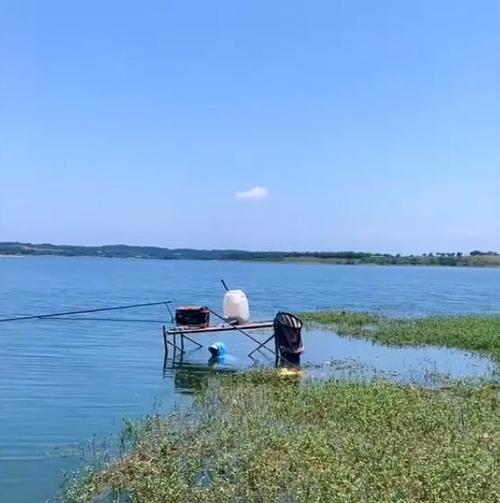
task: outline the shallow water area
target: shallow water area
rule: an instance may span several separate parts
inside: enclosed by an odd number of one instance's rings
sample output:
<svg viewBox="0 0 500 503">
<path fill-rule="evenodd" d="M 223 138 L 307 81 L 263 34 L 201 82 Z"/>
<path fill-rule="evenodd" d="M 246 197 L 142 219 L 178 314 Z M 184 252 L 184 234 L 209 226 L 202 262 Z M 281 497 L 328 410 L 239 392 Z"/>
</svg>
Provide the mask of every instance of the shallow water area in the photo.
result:
<svg viewBox="0 0 500 503">
<path fill-rule="evenodd" d="M 495 362 L 485 357 L 461 350 L 430 346 L 426 347 L 403 346 L 399 347 L 382 345 L 360 337 L 340 336 L 329 330 L 313 329 L 304 329 L 303 334 L 305 349 L 301 359 L 301 367 L 305 375 L 316 378 L 355 379 L 387 379 L 394 382 L 415 384 L 424 386 L 452 380 L 475 380 L 491 377 L 496 367 Z M 173 378 L 178 392 L 190 394 L 207 377 L 217 372 L 232 372 L 256 368 L 269 368 L 274 366 L 274 356 L 265 349 L 254 354 L 254 359 L 248 359 L 247 354 L 254 347 L 242 335 L 235 336 L 244 340 L 236 340 L 233 335 L 220 338 L 225 342 L 230 353 L 228 357 L 216 363 L 209 362 L 205 349 L 187 351 L 183 358 L 174 360 L 170 358 L 166 361 L 165 376 Z M 202 338 L 210 339 L 205 334 Z"/>
<path fill-rule="evenodd" d="M 426 346 L 402 346 L 398 347 L 382 345 L 360 337 L 340 336 L 328 330 L 314 330 L 306 333 L 307 349 L 302 361 L 305 368 L 312 365 L 311 374 L 316 377 L 347 379 L 387 379 L 395 382 L 415 384 L 425 386 L 445 383 L 450 380 L 475 380 L 491 377 L 496 370 L 496 363 L 490 359 L 470 352 L 442 347 Z M 329 348 L 332 356 L 324 358 Z"/>
</svg>

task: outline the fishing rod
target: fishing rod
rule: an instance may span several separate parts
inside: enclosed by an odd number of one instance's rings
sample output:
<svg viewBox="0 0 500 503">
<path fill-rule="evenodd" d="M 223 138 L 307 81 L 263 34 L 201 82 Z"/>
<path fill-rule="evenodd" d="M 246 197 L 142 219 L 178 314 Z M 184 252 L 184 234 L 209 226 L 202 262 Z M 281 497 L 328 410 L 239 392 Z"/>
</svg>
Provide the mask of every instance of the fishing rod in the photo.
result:
<svg viewBox="0 0 500 503">
<path fill-rule="evenodd" d="M 65 321 L 69 320 L 74 321 L 93 321 L 116 322 L 141 323 L 148 323 L 165 324 L 170 322 L 164 320 L 150 319 L 121 318 L 115 318 L 93 317 L 73 317 L 69 316 L 67 317 L 45 317 L 41 319 L 44 321 Z"/>
<path fill-rule="evenodd" d="M 117 306 L 105 308 L 99 308 L 64 312 L 50 313 L 15 317 L 0 319 L 0 322 L 7 322 L 40 319 L 48 319 L 63 316 L 67 316 L 79 314 L 83 314 L 128 309 L 152 306 L 164 305 L 169 309 L 168 305 L 173 302 L 169 300 L 170 301 L 165 301 L 157 302 L 136 304 Z"/>
</svg>

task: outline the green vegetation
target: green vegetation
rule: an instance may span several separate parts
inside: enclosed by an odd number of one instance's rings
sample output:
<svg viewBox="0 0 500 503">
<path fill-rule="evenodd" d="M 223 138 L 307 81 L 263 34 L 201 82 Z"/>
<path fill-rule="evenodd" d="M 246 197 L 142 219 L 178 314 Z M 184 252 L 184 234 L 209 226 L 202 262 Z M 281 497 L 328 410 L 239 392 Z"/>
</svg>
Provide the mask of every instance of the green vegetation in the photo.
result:
<svg viewBox="0 0 500 503">
<path fill-rule="evenodd" d="M 463 266 L 483 267 L 488 266 L 500 266 L 500 255 L 494 251 L 484 252 L 476 250 L 467 255 L 460 252 L 438 253 L 431 253 L 420 255 L 380 254 L 350 251 L 328 252 L 281 252 L 265 251 L 255 252 L 239 250 L 211 250 L 173 249 L 157 247 L 117 245 L 93 246 L 82 246 L 22 243 L 16 242 L 0 242 L 0 255 L 11 255 L 20 256 L 29 255 L 82 256 L 116 258 L 136 258 L 169 260 L 182 259 L 205 260 L 230 260 L 307 263 L 345 264 L 349 265 L 370 264 L 378 265 Z"/>
<path fill-rule="evenodd" d="M 380 322 L 382 318 L 376 314 L 363 312 L 336 311 L 332 310 L 323 310 L 319 311 L 298 313 L 300 318 L 307 323 L 312 324 L 324 325 L 333 329 L 340 335 L 366 335 L 370 327 Z"/>
<path fill-rule="evenodd" d="M 87 469 L 68 481 L 62 498 L 65 503 L 86 503 L 104 495 L 107 501 L 127 501 L 141 503 L 324 502 L 441 502 L 456 501 L 479 502 L 500 500 L 498 476 L 500 449 L 499 386 L 496 378 L 478 384 L 461 382 L 432 390 L 385 382 L 316 381 L 302 382 L 300 372 L 269 371 L 217 376 L 196 391 L 193 406 L 182 414 L 150 417 L 127 426 L 124 437 L 128 445 L 127 454 L 113 462 Z M 371 313 L 326 310 L 299 314 L 306 323 L 322 325 L 341 334 L 368 337 L 381 343 L 403 345 L 439 345 L 477 351 L 500 360 L 500 316 L 481 315 L 434 317 L 415 319 L 390 319 Z"/>
<path fill-rule="evenodd" d="M 437 316 L 414 319 L 390 319 L 368 313 L 356 313 L 341 311 L 326 310 L 298 314 L 305 322 L 320 324 L 332 329 L 341 335 L 348 335 L 363 336 L 384 344 L 399 345 L 434 345 L 459 348 L 472 351 L 476 351 L 492 357 L 500 361 L 500 315 Z"/>
<path fill-rule="evenodd" d="M 130 501 L 136 503 L 244 503 L 375 502 L 474 502 L 499 501 L 498 462 L 500 455 L 498 388 L 494 383 L 470 384 L 455 384 L 445 389 L 423 390 L 413 387 L 379 382 L 369 383 L 331 381 L 300 383 L 298 375 L 284 375 L 277 372 L 252 373 L 215 377 L 205 389 L 197 394 L 193 407 L 184 414 L 170 417 L 152 417 L 128 427 L 127 436 L 132 441 L 129 455 L 70 481 L 62 499 L 67 503 L 91 502 L 98 495 L 106 495 L 107 501 Z"/>
</svg>

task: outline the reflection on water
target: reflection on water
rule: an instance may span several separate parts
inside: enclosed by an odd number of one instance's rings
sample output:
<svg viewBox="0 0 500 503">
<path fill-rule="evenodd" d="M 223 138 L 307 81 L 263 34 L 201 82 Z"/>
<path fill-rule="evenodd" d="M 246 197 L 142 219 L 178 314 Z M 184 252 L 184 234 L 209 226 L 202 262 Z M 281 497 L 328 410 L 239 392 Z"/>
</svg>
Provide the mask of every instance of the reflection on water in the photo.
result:
<svg viewBox="0 0 500 503">
<path fill-rule="evenodd" d="M 78 459 L 57 456 L 56 449 L 71 452 L 94 435 L 102 437 L 121 429 L 123 417 L 135 417 L 184 405 L 210 375 L 261 366 L 272 367 L 275 362 L 272 354 L 259 353 L 254 363 L 246 356 L 256 346 L 240 334 L 228 333 L 217 335 L 216 339 L 222 341 L 233 359 L 210 366 L 208 350 L 188 351 L 182 361 L 163 367 L 163 345 L 161 325 L 40 320 L 0 326 L 0 502 L 16 503 L 45 501 L 57 491 L 62 471 L 77 466 Z M 175 305 L 206 304 L 220 311 L 223 294 L 219 281 L 223 276 L 231 286 L 244 288 L 248 294 L 253 319 L 271 319 L 278 310 L 296 311 L 330 307 L 342 309 L 372 310 L 388 314 L 405 315 L 440 313 L 495 312 L 500 294 L 500 270 L 484 269 L 369 267 L 213 262 L 31 257 L 13 260 L 0 258 L 0 317 L 174 299 Z M 393 348 L 380 346 L 358 339 L 341 338 L 327 332 L 305 332 L 302 364 L 309 374 L 324 377 L 380 376 L 405 382 L 428 382 L 429 376 L 478 377 L 489 374 L 493 367 L 492 362 L 458 351 L 435 348 Z M 157 308 L 134 314 L 157 320 L 169 319 L 166 309 Z M 205 347 L 214 342 L 214 335 L 196 337 Z M 269 333 L 264 331 L 256 336 L 263 341 Z"/>
<path fill-rule="evenodd" d="M 168 359 L 164 361 L 163 377 L 167 379 L 173 379 L 176 392 L 191 395 L 194 391 L 202 389 L 208 378 L 218 374 L 229 373 L 234 373 L 239 369 L 228 365 L 219 365 L 211 359 L 207 359 L 207 363 L 203 364 L 196 362 L 190 362 L 189 359 L 179 358 L 179 360 Z M 196 351 L 202 351 L 201 349 Z"/>
</svg>

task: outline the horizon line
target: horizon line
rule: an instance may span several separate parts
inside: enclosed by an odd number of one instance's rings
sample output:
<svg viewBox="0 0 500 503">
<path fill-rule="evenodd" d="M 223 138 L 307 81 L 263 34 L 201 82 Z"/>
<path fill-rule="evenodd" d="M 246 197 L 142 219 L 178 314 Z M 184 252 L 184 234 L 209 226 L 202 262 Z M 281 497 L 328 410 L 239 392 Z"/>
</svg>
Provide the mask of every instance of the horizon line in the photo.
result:
<svg viewBox="0 0 500 503">
<path fill-rule="evenodd" d="M 200 251 L 227 252 L 258 253 L 297 254 L 320 254 L 336 253 L 334 254 L 346 253 L 365 254 L 373 256 L 399 256 L 404 257 L 437 255 L 441 254 L 448 255 L 452 254 L 456 255 L 461 254 L 465 256 L 470 256 L 471 254 L 498 255 L 497 250 L 486 250 L 474 249 L 467 252 L 459 251 L 454 252 L 448 251 L 434 251 L 418 253 L 399 253 L 363 251 L 354 249 L 322 250 L 283 250 L 261 249 L 221 248 L 204 248 L 182 247 L 172 247 L 153 245 L 141 245 L 120 243 L 91 245 L 77 244 L 68 244 L 44 242 L 37 243 L 22 241 L 0 241 L 0 246 L 10 245 L 31 246 L 73 247 L 88 248 L 122 247 L 137 248 L 149 248 L 173 251 L 181 250 Z"/>
</svg>

